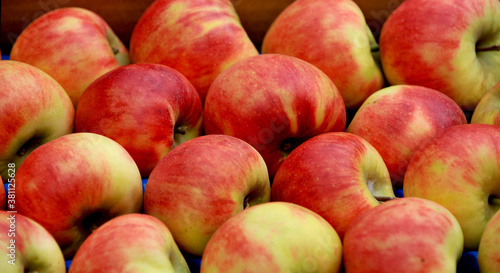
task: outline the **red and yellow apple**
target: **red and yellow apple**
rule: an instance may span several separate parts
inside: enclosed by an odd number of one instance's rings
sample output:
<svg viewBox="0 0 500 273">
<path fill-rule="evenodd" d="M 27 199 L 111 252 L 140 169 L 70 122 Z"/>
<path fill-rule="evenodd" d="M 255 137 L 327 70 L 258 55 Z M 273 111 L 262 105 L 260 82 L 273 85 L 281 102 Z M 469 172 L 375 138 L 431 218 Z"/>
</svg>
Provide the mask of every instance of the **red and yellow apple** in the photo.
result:
<svg viewBox="0 0 500 273">
<path fill-rule="evenodd" d="M 156 166 L 148 180 L 145 191 L 144 200 L 144 207 L 145 213 L 156 217 L 166 224 L 180 248 L 190 254 L 201 256 L 208 241 L 214 232 L 230 217 L 250 206 L 270 201 L 271 194 L 269 178 L 265 162 L 257 151 L 247 143 L 234 137 L 223 135 L 209 135 L 195 138 L 185 142 L 166 155 Z"/>
<path fill-rule="evenodd" d="M 495 85 L 492 89 L 487 92 L 479 102 L 473 113 L 471 120 L 471 123 L 489 124 L 493 125 L 500 126 L 500 82 Z"/>
<path fill-rule="evenodd" d="M 500 211 L 498 211 L 489 221 L 485 228 L 479 244 L 478 253 L 478 262 L 479 268 L 481 273 L 493 273 L 500 272 Z"/>
<path fill-rule="evenodd" d="M 230 0 L 159 0 L 152 3 L 142 15 L 134 28 L 130 43 L 130 50 L 131 58 L 134 63 L 140 63 L 144 62 L 164 64 L 177 70 L 187 77 L 197 90 L 203 103 L 209 88 L 215 78 L 224 70 L 238 61 L 259 53 L 248 37 L 240 22 L 237 14 Z"/>
<path fill-rule="evenodd" d="M 389 171 L 394 188 L 402 188 L 407 166 L 414 152 L 428 141 L 436 134 L 448 127 L 467 123 L 465 115 L 459 106 L 451 99 L 438 91 L 419 86 L 401 85 L 388 87 L 376 92 L 368 98 L 356 113 L 347 129 L 347 132 L 359 135 L 375 147 L 382 157 Z"/>
<path fill-rule="evenodd" d="M 71 99 L 75 108 L 82 93 L 88 85 L 100 76 L 113 69 L 129 63 L 128 51 L 106 22 L 98 15 L 92 11 L 80 8 L 73 7 L 56 9 L 41 16 L 31 23 L 18 37 L 12 48 L 10 59 L 27 63 L 39 68 L 51 76 L 60 83 Z"/>
<path fill-rule="evenodd" d="M 272 193 L 272 200 L 290 202 L 303 206 L 319 214 L 333 226 L 341 239 L 350 223 L 361 213 L 379 204 L 378 197 L 381 201 L 395 198 L 388 170 L 382 158 L 374 147 L 359 136 L 343 132 L 321 134 L 308 140 L 295 149 L 284 161 L 278 170 L 273 182 Z"/>
<path fill-rule="evenodd" d="M 404 196 L 425 198 L 436 202 L 447 208 L 458 219 L 464 234 L 466 250 L 477 250 L 485 226 L 492 217 L 500 208 L 500 127 L 492 125 L 478 124 L 467 124 L 447 128 L 436 136 L 427 144 L 414 154 L 409 163 L 404 182 Z"/>
<path fill-rule="evenodd" d="M 357 109 L 367 97 L 384 86 L 384 79 L 379 63 L 378 45 L 372 33 L 367 25 L 361 9 L 351 0 L 298 0 L 287 7 L 275 20 L 265 36 L 262 47 L 262 53 L 275 53 L 293 56 L 313 64 L 327 74 L 337 87 L 344 101 L 346 108 L 351 109 Z"/>
<path fill-rule="evenodd" d="M 7 183 L 9 176 L 9 164 L 15 165 L 14 172 L 27 156 L 37 147 L 61 136 L 73 132 L 73 127 L 75 111 L 68 96 L 59 83 L 39 69 L 30 65 L 15 61 L 0 61 L 0 119 L 2 126 L 0 133 L 0 174 L 3 182 Z"/>
<path fill-rule="evenodd" d="M 126 150 L 113 140 L 97 134 L 85 133 L 75 133 L 60 137 L 37 148 L 30 154 L 19 168 L 16 174 L 16 207 L 18 212 L 36 221 L 48 230 L 54 237 L 60 246 L 66 259 L 72 258 L 83 241 L 99 226 L 110 219 L 123 214 L 140 212 L 143 204 L 143 194 L 141 177 L 136 164 Z"/>
<path fill-rule="evenodd" d="M 89 132 L 104 135 L 116 141 L 128 151 L 139 167 L 142 177 L 147 178 L 158 162 L 173 148 L 185 141 L 201 135 L 202 131 L 202 105 L 198 94 L 193 86 L 181 73 L 164 65 L 143 63 L 124 66 L 110 71 L 92 83 L 82 95 L 76 112 L 75 125 L 75 132 Z"/>
<path fill-rule="evenodd" d="M 272 179 L 281 163 L 295 147 L 307 139 L 322 133 L 334 131 L 344 131 L 346 122 L 346 112 L 342 97 L 333 83 L 327 75 L 311 64 L 294 57 L 277 54 L 265 54 L 241 60 L 220 74 L 210 88 L 205 104 L 204 125 L 206 134 L 224 134 L 234 136 L 243 140 L 252 145 L 263 157 L 266 162 L 270 176 Z"/>
<path fill-rule="evenodd" d="M 340 272 L 342 257 L 342 244 L 335 230 L 319 215 L 303 207 L 294 204 L 282 202 L 270 202 L 252 207 L 237 214 L 225 222 L 214 234 L 208 243 L 202 258 L 200 273 L 224 273 L 253 272 L 257 273 L 314 272 L 322 273 L 333 272 Z"/>
<path fill-rule="evenodd" d="M 79 249 L 72 261 L 69 273 L 81 273 L 138 272 L 142 273 L 155 272 L 163 272 L 190 273 L 189 268 L 182 254 L 176 244 L 168 228 L 159 220 L 151 216 L 142 214 L 126 214 L 112 219 L 107 222 L 98 228 L 87 238 Z"/>
</svg>

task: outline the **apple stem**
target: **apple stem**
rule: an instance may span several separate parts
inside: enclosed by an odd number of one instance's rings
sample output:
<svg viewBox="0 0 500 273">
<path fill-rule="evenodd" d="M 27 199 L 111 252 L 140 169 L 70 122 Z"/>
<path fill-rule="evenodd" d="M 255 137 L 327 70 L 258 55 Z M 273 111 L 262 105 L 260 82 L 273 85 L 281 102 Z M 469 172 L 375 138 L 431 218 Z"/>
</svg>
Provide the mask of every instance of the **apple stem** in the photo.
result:
<svg viewBox="0 0 500 273">
<path fill-rule="evenodd" d="M 174 133 L 179 133 L 177 134 L 185 135 L 187 131 L 188 127 L 186 126 L 179 126 L 174 129 Z"/>
<path fill-rule="evenodd" d="M 498 198 L 494 196 L 490 196 L 489 200 L 488 201 L 489 203 L 493 205 L 500 206 L 500 198 Z"/>
<path fill-rule="evenodd" d="M 378 52 L 379 50 L 379 45 L 377 44 L 373 44 L 371 45 L 370 46 L 371 52 Z"/>
<path fill-rule="evenodd" d="M 489 47 L 483 48 L 476 48 L 476 52 L 493 51 L 500 51 L 500 45 L 494 45 Z"/>
<path fill-rule="evenodd" d="M 374 196 L 375 199 L 380 202 L 385 202 L 397 199 L 397 197 L 380 196 L 379 196 Z"/>
</svg>

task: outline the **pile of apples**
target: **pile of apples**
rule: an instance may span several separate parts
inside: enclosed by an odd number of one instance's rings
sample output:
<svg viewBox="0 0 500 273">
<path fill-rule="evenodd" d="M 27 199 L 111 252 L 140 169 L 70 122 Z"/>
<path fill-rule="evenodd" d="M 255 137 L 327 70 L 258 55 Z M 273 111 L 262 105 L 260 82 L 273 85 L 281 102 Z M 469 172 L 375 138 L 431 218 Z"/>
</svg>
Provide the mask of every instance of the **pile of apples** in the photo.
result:
<svg viewBox="0 0 500 273">
<path fill-rule="evenodd" d="M 190 272 L 185 257 L 201 257 L 200 272 L 456 272 L 461 253 L 477 250 L 480 272 L 500 272 L 500 104 L 500 2 L 496 0 L 405 0 L 384 22 L 378 43 L 356 2 L 349 0 L 296 0 L 274 20 L 259 51 L 249 39 L 230 0 L 157 0 L 145 11 L 135 27 L 127 49 L 104 20 L 92 11 L 79 8 L 59 8 L 38 18 L 25 29 L 14 44 L 8 61 L 0 61 L 0 173 L 8 193 L 0 195 L 0 240 L 7 254 L 0 257 L 0 272 L 66 272 L 65 260 L 73 260 L 68 272 Z"/>
</svg>

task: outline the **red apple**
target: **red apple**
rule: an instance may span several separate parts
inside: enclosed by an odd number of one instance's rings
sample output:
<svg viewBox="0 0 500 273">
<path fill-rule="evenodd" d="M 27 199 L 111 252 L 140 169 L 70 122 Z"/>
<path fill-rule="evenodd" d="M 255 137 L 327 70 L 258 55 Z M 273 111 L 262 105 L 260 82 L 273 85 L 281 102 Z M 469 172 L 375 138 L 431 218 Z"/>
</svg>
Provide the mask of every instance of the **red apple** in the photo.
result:
<svg viewBox="0 0 500 273">
<path fill-rule="evenodd" d="M 20 34 L 12 48 L 10 59 L 27 63 L 40 68 L 59 82 L 68 94 L 75 108 L 82 93 L 88 85 L 100 76 L 113 69 L 129 63 L 128 51 L 106 22 L 94 12 L 80 8 L 73 7 L 54 10 L 43 15 L 34 21 Z"/>
<path fill-rule="evenodd" d="M 126 214 L 110 220 L 95 230 L 85 241 L 79 249 L 72 261 L 69 273 L 81 273 L 138 272 L 142 273 L 153 272 L 167 272 L 190 273 L 189 267 L 176 244 L 168 228 L 160 221 L 152 216 L 141 214 Z"/>
<path fill-rule="evenodd" d="M 130 50 L 132 61 L 136 63 L 143 62 L 160 63 L 176 69 L 188 78 L 197 90 L 203 103 L 207 92 L 214 79 L 225 69 L 240 60 L 252 56 L 258 55 L 258 52 L 248 37 L 240 22 L 237 14 L 230 0 L 157 0 L 151 4 L 138 21 L 133 31 L 130 43 Z"/>
<path fill-rule="evenodd" d="M 390 85 L 404 84 L 419 85 L 440 91 L 452 98 L 455 102 L 465 110 L 473 110 L 487 91 L 500 81 L 500 1 L 496 0 L 406 0 L 394 10 L 383 26 L 380 39 L 381 60 L 386 77 Z"/>
<path fill-rule="evenodd" d="M 39 69 L 30 65 L 15 61 L 0 61 L 0 121 L 2 128 L 0 132 L 0 174 L 4 183 L 8 183 L 9 174 L 14 173 L 29 153 L 39 146 L 43 144 L 73 131 L 74 116 L 75 112 L 70 99 L 61 85 L 48 75 Z"/>
<path fill-rule="evenodd" d="M 498 211 L 489 221 L 485 228 L 482 236 L 480 242 L 478 250 L 478 262 L 479 268 L 481 273 L 493 273 L 500 272 L 500 211 Z"/>
<path fill-rule="evenodd" d="M 132 64 L 115 69 L 104 75 L 91 84 L 82 95 L 76 113 L 75 132 L 90 132 L 107 136 L 122 145 L 130 154 L 138 166 L 142 176 L 146 178 L 160 160 L 172 149 L 186 140 L 199 136 L 202 132 L 202 106 L 199 96 L 190 82 L 181 74 L 173 69 L 163 65 L 155 64 Z"/>
<path fill-rule="evenodd" d="M 162 159 L 152 172 L 145 189 L 144 204 L 145 213 L 155 216 L 167 225 L 180 248 L 189 253 L 201 256 L 206 244 L 214 232 L 229 218 L 249 206 L 270 201 L 271 189 L 267 170 L 264 160 L 254 148 L 240 139 L 223 135 L 211 135 L 195 138 L 180 145 Z"/>
<path fill-rule="evenodd" d="M 357 109 L 367 97 L 384 86 L 384 80 L 379 63 L 378 45 L 372 33 L 368 27 L 362 12 L 355 2 L 351 0 L 298 0 L 287 7 L 275 20 L 268 31 L 264 39 L 262 49 L 262 53 L 278 53 L 293 56 L 309 62 L 319 68 L 329 76 L 339 90 L 348 109 Z"/>
<path fill-rule="evenodd" d="M 328 76 L 311 64 L 297 58 L 278 54 L 264 54 L 240 61 L 226 70 L 214 81 L 208 93 L 205 105 L 204 125 L 206 134 L 226 134 L 242 139 L 250 144 L 260 152 L 266 163 L 272 179 L 281 163 L 295 147 L 307 139 L 322 133 L 334 131 L 344 131 L 346 122 L 346 111 L 341 95 Z"/>
<path fill-rule="evenodd" d="M 279 168 L 273 182 L 272 193 L 272 200 L 290 202 L 303 206 L 319 214 L 333 226 L 341 239 L 352 220 L 364 211 L 378 205 L 377 197 L 381 200 L 395 198 L 389 174 L 382 158 L 373 146 L 359 136 L 343 132 L 321 134 L 308 140 L 295 149 Z"/>
<path fill-rule="evenodd" d="M 385 88 L 375 93 L 368 98 L 356 113 L 346 131 L 360 136 L 374 146 L 381 155 L 388 168 L 394 187 L 402 188 L 407 165 L 415 151 L 424 145 L 436 134 L 448 127 L 467 123 L 465 115 L 458 105 L 451 99 L 438 91 L 419 86 L 400 85 Z"/>
<path fill-rule="evenodd" d="M 500 126 L 500 82 L 490 90 L 484 96 L 479 102 L 472 115 L 471 123 L 475 123 L 488 124 Z"/>
<path fill-rule="evenodd" d="M 124 148 L 114 141 L 101 135 L 88 133 L 75 133 L 60 137 L 37 148 L 30 154 L 19 168 L 16 174 L 16 204 L 18 212 L 36 221 L 46 228 L 54 237 L 60 246 L 66 259 L 72 258 L 81 244 L 93 230 L 108 220 L 119 215 L 141 211 L 143 198 L 142 185 L 140 174 L 136 164 Z"/>
</svg>

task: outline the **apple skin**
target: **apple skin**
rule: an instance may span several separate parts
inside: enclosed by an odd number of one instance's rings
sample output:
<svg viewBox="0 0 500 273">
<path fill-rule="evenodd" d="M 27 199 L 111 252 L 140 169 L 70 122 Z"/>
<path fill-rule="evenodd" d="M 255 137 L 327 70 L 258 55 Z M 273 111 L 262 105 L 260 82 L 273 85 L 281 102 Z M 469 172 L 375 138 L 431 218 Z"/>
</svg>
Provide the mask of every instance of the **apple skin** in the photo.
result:
<svg viewBox="0 0 500 273">
<path fill-rule="evenodd" d="M 500 212 L 497 212 L 489 221 L 485 228 L 482 236 L 480 242 L 478 250 L 478 262 L 479 268 L 481 273 L 493 273 L 500 272 Z"/>
<path fill-rule="evenodd" d="M 0 132 L 0 172 L 3 182 L 7 184 L 9 177 L 9 164 L 14 163 L 16 169 L 33 149 L 49 141 L 73 132 L 73 127 L 75 111 L 70 99 L 61 85 L 48 75 L 39 69 L 30 65 L 15 61 L 0 61 L 0 117 L 2 128 Z"/>
<path fill-rule="evenodd" d="M 66 273 L 65 261 L 62 252 L 57 243 L 50 233 L 38 223 L 29 218 L 17 213 L 0 211 L 0 244 L 8 249 L 3 250 L 4 255 L 1 255 L 0 262 L 0 271 L 13 273 L 22 272 L 43 272 Z M 16 250 L 12 257 L 9 256 L 11 249 Z M 14 265 L 8 262 L 15 258 Z"/>
<path fill-rule="evenodd" d="M 380 38 L 381 61 L 385 75 L 390 85 L 407 84 L 425 86 L 442 92 L 452 98 L 459 106 L 468 111 L 473 110 L 487 91 L 500 81 L 500 51 L 496 50 L 481 51 L 476 49 L 485 49 L 500 44 L 500 2 L 496 0 L 446 0 L 442 1 L 422 0 L 406 0 L 393 12 L 383 26 Z"/>
<path fill-rule="evenodd" d="M 236 273 L 241 272 L 277 273 L 282 272 L 340 272 L 342 257 L 342 244 L 335 230 L 319 215 L 303 207 L 294 204 L 283 202 L 270 202 L 252 207 L 237 214 L 224 223 L 214 234 L 208 243 L 202 258 L 200 272 L 204 273 L 217 272 L 221 273 L 226 272 Z"/>
<path fill-rule="evenodd" d="M 463 235 L 459 224 L 453 215 L 444 207 L 434 202 L 425 199 L 404 197 L 386 202 L 363 213 L 352 222 L 347 231 L 344 238 L 344 264 L 346 271 L 351 273 L 362 272 L 399 272 L 418 273 L 455 273 L 457 269 L 457 264 L 463 249 Z"/>
<path fill-rule="evenodd" d="M 242 27 L 237 14 L 230 0 L 159 0 L 152 3 L 146 10 L 137 23 L 133 31 L 130 43 L 130 50 L 131 58 L 134 63 L 140 63 L 144 62 L 164 64 L 177 70 L 189 79 L 199 93 L 202 103 L 204 103 L 207 92 L 214 79 L 225 69 L 238 61 L 258 54 L 257 50 Z"/>
<path fill-rule="evenodd" d="M 343 132 L 321 134 L 308 140 L 295 149 L 284 161 L 278 170 L 273 182 L 272 193 L 272 200 L 290 202 L 303 206 L 319 214 L 333 226 L 341 239 L 350 223 L 362 212 L 380 204 L 373 196 L 390 197 L 395 198 L 388 170 L 382 158 L 373 146 L 359 136 Z"/>
<path fill-rule="evenodd" d="M 240 61 L 226 70 L 214 81 L 208 93 L 205 105 L 204 124 L 206 134 L 221 134 L 230 135 L 242 139 L 257 149 L 266 162 L 269 174 L 272 179 L 281 163 L 295 147 L 304 141 L 318 134 L 335 131 L 344 131 L 346 122 L 346 110 L 341 96 L 334 84 L 321 70 L 306 62 L 294 57 L 277 54 L 263 54 Z"/>
<path fill-rule="evenodd" d="M 192 84 L 179 72 L 164 65 L 143 63 L 124 66 L 110 71 L 92 83 L 82 95 L 76 112 L 75 125 L 75 132 L 89 132 L 104 135 L 116 141 L 128 151 L 138 166 L 142 177 L 147 178 L 158 162 L 172 149 L 184 141 L 201 135 L 203 122 L 202 114 L 203 110 L 199 96 Z"/>
<path fill-rule="evenodd" d="M 156 217 L 166 224 L 180 248 L 190 254 L 201 256 L 206 244 L 214 232 L 229 218 L 247 207 L 269 201 L 271 197 L 270 183 L 266 166 L 264 161 L 258 152 L 248 144 L 241 140 L 230 136 L 220 135 L 211 135 L 194 138 L 180 145 L 161 160 L 152 172 L 145 189 L 144 204 L 145 213 Z"/>
<path fill-rule="evenodd" d="M 140 272 L 168 272 L 175 273 L 190 272 L 189 268 L 184 258 L 167 227 L 159 220 L 152 216 L 141 214 L 126 214 L 112 219 L 107 222 L 98 228 L 87 238 L 78 251 L 72 261 L 69 273 L 75 273 Z"/>
<path fill-rule="evenodd" d="M 68 94 L 75 108 L 82 93 L 88 85 L 101 75 L 115 68 L 129 63 L 128 50 L 115 34 L 106 22 L 97 14 L 89 10 L 74 7 L 57 9 L 42 15 L 30 24 L 20 35 L 14 44 L 9 59 L 27 63 L 39 68 L 59 82 Z"/>
<path fill-rule="evenodd" d="M 414 152 L 428 141 L 436 134 L 448 127 L 467 123 L 465 115 L 459 106 L 451 99 L 438 91 L 423 87 L 406 85 L 388 87 L 378 91 L 368 98 L 356 113 L 347 129 L 347 132 L 359 135 L 375 147 L 382 157 L 388 169 L 395 188 L 402 188 L 407 166 Z"/>
<path fill-rule="evenodd" d="M 482 233 L 488 221 L 500 208 L 499 198 L 500 194 L 500 127 L 492 125 L 478 124 L 467 124 L 447 128 L 434 138 L 425 146 L 414 154 L 408 166 L 404 183 L 404 196 L 425 198 L 436 202 L 447 208 L 458 220 L 462 228 L 465 239 L 465 250 L 477 250 Z"/>
<path fill-rule="evenodd" d="M 471 120 L 471 123 L 489 124 L 493 125 L 500 126 L 500 81 L 492 89 L 487 92 L 479 102 L 473 113 Z"/>
<path fill-rule="evenodd" d="M 2 183 L 2 187 L 0 189 L 0 210 L 4 210 L 6 209 L 7 201 L 7 193 L 5 188 L 3 184 Z"/>
<path fill-rule="evenodd" d="M 327 74 L 337 87 L 342 96 L 347 109 L 357 109 L 367 97 L 384 86 L 384 78 L 380 67 L 378 50 L 372 56 L 371 47 L 378 48 L 375 38 L 367 25 L 361 9 L 352 0 L 298 0 L 287 7 L 272 24 L 263 41 L 262 52 L 290 55 L 306 61 L 314 65 Z"/>
<path fill-rule="evenodd" d="M 71 259 L 81 244 L 95 228 L 110 219 L 119 215 L 141 211 L 143 198 L 142 183 L 139 171 L 135 163 L 126 150 L 113 140 L 97 134 L 87 133 L 75 133 L 60 137 L 37 148 L 30 154 L 19 168 L 16 174 L 16 204 L 18 212 L 36 221 L 46 228 L 54 237 L 60 246 L 66 259 Z"/>
</svg>

